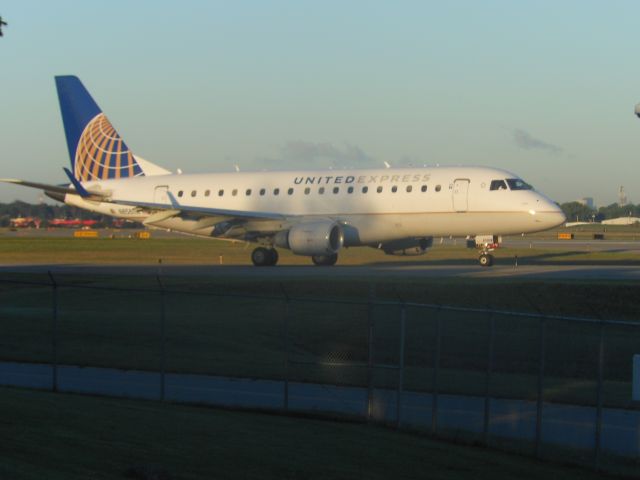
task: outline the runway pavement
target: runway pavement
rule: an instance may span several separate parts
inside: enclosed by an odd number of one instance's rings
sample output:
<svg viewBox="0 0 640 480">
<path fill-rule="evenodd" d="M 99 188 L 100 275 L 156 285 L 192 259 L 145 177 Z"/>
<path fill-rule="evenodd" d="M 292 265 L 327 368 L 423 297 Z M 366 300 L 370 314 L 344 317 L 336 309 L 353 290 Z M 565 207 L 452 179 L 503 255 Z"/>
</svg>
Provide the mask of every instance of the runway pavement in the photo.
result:
<svg viewBox="0 0 640 480">
<path fill-rule="evenodd" d="M 533 237 L 506 237 L 503 242 L 503 247 L 544 249 L 546 248 L 585 251 L 631 251 L 636 252 L 640 251 L 640 241 L 634 240 L 567 240 L 537 239 Z"/>
<path fill-rule="evenodd" d="M 311 266 L 286 266 L 264 267 L 220 265 L 110 265 L 10 265 L 0 266 L 0 273 L 39 273 L 46 275 L 49 271 L 55 274 L 116 275 L 203 276 L 217 278 L 261 278 L 268 279 L 367 278 L 423 278 L 518 279 L 573 280 L 618 280 L 635 281 L 640 280 L 640 266 L 616 265 L 522 265 L 515 266 L 515 262 L 510 265 L 497 265 L 487 268 L 481 267 L 472 262 L 468 265 L 452 264 L 406 263 L 385 263 L 370 265 L 321 267 Z"/>
</svg>

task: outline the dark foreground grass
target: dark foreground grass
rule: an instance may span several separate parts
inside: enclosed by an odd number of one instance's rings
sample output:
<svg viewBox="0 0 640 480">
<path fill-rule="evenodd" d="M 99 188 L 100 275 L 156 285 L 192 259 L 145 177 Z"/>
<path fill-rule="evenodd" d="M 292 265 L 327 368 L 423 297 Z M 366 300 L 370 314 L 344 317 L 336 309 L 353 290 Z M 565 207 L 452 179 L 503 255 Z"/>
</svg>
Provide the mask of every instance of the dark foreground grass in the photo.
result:
<svg viewBox="0 0 640 480">
<path fill-rule="evenodd" d="M 0 388 L 0 478 L 17 480 L 36 479 L 243 479 L 474 479 L 545 479 L 554 478 L 585 480 L 607 477 L 588 470 L 548 463 L 480 448 L 441 443 L 428 438 L 368 425 L 230 411 L 142 401 L 89 397 L 14 389 Z"/>
<path fill-rule="evenodd" d="M 68 275 L 59 277 L 56 361 L 62 364 L 159 371 L 162 364 L 161 304 L 165 304 L 165 368 L 170 372 L 268 379 L 284 379 L 286 358 L 292 363 L 286 374 L 295 381 L 367 387 L 367 369 L 346 364 L 368 365 L 369 314 L 372 322 L 373 358 L 374 365 L 398 365 L 400 305 L 378 305 L 370 310 L 367 303 L 370 285 L 367 280 L 331 281 L 315 279 L 284 282 L 284 286 L 263 279 L 237 280 L 166 277 L 167 294 L 161 300 L 155 276 L 92 277 Z M 428 279 L 411 282 L 384 280 L 372 286 L 377 298 L 398 301 L 398 297 L 415 302 L 614 319 L 639 320 L 640 301 L 635 284 L 620 282 L 600 284 L 592 282 L 520 282 Z M 420 391 L 432 391 L 436 322 L 442 323 L 442 333 L 439 388 L 442 393 L 485 395 L 490 316 L 485 313 L 470 313 L 413 307 L 406 310 L 405 389 Z M 594 406 L 597 400 L 596 389 L 600 324 L 556 320 L 545 326 L 545 401 Z M 0 360 L 47 363 L 52 361 L 52 287 L 0 283 Z M 495 325 L 494 364 L 490 390 L 495 397 L 537 399 L 541 323 L 537 318 L 494 314 L 491 318 Z M 640 336 L 640 325 L 607 325 L 604 337 L 604 377 L 603 404 L 608 407 L 638 408 L 631 404 L 631 359 L 636 352 Z M 395 388 L 398 382 L 395 370 L 379 369 L 374 378 L 376 387 Z M 287 336 L 284 335 L 285 307 L 282 287 L 294 298 L 309 298 L 314 300 L 292 302 L 287 308 Z M 18 276 L 23 281 L 49 281 L 41 275 Z M 241 297 L 257 293 L 272 295 L 266 298 Z"/>
</svg>

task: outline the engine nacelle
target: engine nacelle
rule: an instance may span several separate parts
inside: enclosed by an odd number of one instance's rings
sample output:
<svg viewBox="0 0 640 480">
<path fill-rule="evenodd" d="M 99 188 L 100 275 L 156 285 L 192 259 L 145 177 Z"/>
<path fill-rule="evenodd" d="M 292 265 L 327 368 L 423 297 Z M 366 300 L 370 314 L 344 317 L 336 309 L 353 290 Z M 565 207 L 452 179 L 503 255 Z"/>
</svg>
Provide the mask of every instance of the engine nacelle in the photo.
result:
<svg viewBox="0 0 640 480">
<path fill-rule="evenodd" d="M 424 238 L 407 238 L 393 241 L 382 244 L 380 247 L 387 255 L 410 256 L 424 255 L 427 249 L 431 247 L 433 243 L 433 237 L 426 237 Z"/>
<path fill-rule="evenodd" d="M 276 246 L 289 249 L 295 254 L 312 256 L 331 255 L 336 254 L 344 244 L 344 235 L 341 227 L 337 222 L 329 220 L 318 220 L 320 221 L 307 222 L 294 225 L 290 230 L 281 232 L 275 235 L 274 241 Z"/>
</svg>

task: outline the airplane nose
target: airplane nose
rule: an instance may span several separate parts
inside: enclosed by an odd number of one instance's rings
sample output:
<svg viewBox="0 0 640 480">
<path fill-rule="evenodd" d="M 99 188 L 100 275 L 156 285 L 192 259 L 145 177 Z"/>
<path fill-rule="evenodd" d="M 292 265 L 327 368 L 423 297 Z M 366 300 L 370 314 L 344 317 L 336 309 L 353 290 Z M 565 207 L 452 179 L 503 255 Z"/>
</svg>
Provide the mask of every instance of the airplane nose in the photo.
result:
<svg viewBox="0 0 640 480">
<path fill-rule="evenodd" d="M 560 207 L 556 204 L 550 201 L 540 202 L 540 208 L 536 215 L 537 219 L 540 223 L 544 224 L 545 228 L 549 229 L 557 227 L 565 223 L 566 221 L 566 216 Z"/>
</svg>

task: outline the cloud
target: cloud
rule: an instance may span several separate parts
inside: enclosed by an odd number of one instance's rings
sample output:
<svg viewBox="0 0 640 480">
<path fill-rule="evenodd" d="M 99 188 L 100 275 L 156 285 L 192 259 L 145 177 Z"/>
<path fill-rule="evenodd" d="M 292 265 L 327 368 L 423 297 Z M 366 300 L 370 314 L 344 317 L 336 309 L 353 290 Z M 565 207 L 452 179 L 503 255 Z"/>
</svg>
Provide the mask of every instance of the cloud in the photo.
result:
<svg viewBox="0 0 640 480">
<path fill-rule="evenodd" d="M 377 165 L 377 160 L 363 151 L 360 147 L 346 143 L 341 147 L 328 142 L 291 141 L 282 146 L 279 158 L 266 158 L 256 159 L 255 164 L 267 169 L 316 168 L 328 168 L 369 167 Z"/>
<path fill-rule="evenodd" d="M 513 138 L 517 146 L 525 150 L 538 150 L 545 151 L 552 154 L 558 154 L 563 152 L 563 148 L 534 137 L 527 132 L 521 129 L 513 129 L 512 134 L 513 134 Z"/>
</svg>

